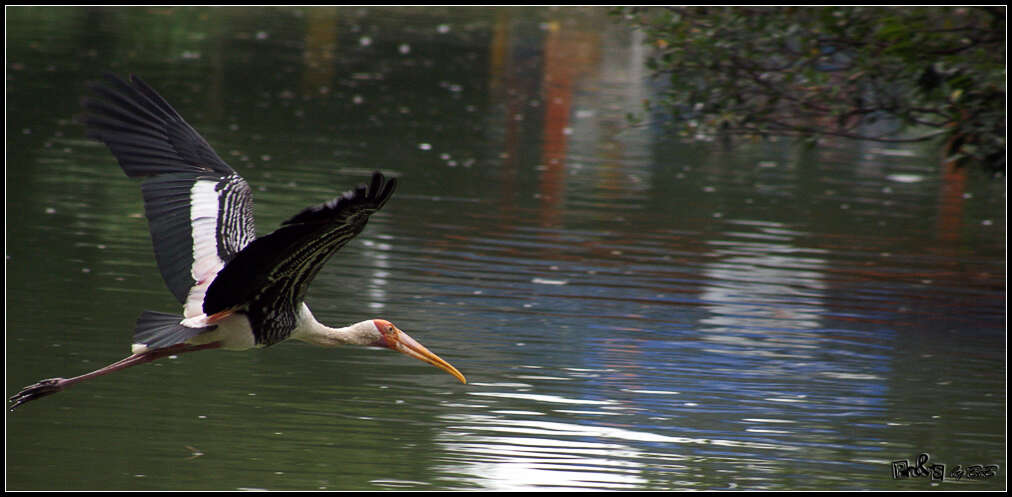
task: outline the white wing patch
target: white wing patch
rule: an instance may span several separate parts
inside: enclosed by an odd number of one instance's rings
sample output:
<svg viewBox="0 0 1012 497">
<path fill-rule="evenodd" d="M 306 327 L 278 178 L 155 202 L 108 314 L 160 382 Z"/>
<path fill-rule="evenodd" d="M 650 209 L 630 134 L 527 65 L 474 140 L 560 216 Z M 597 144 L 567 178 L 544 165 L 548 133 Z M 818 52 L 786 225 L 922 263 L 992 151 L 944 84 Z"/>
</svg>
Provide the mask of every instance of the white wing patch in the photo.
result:
<svg viewBox="0 0 1012 497">
<path fill-rule="evenodd" d="M 197 180 L 191 188 L 190 209 L 190 219 L 193 243 L 193 264 L 191 268 L 191 276 L 196 283 L 190 290 L 184 308 L 184 317 L 189 318 L 203 314 L 203 302 L 206 290 L 217 274 L 224 266 L 224 262 L 218 257 L 217 230 L 219 199 L 216 190 L 219 178 L 205 180 Z"/>
</svg>

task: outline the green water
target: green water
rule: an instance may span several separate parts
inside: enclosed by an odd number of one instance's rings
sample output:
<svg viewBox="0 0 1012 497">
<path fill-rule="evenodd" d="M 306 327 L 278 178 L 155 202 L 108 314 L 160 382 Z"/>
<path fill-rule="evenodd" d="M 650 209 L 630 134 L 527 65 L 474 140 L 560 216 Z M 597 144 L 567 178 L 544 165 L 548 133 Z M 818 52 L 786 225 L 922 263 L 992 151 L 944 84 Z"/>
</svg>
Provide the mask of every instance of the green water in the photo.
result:
<svg viewBox="0 0 1012 497">
<path fill-rule="evenodd" d="M 6 418 L 7 490 L 530 490 L 579 489 L 894 490 L 1005 489 L 1006 324 L 1005 181 L 943 170 L 929 148 L 898 148 L 860 142 L 828 142 L 809 150 L 781 141 L 726 148 L 716 143 L 687 144 L 671 139 L 661 125 L 631 127 L 625 117 L 660 88 L 641 65 L 647 47 L 600 8 L 69 8 L 7 7 L 6 380 L 8 396 L 40 378 L 78 375 L 127 356 L 134 321 L 142 310 L 178 311 L 154 264 L 138 183 L 125 177 L 106 148 L 88 140 L 74 120 L 89 84 L 107 71 L 138 74 L 161 93 L 254 188 L 258 232 L 264 234 L 304 207 L 332 198 L 380 169 L 400 177 L 397 194 L 315 279 L 307 301 L 321 321 L 338 326 L 374 317 L 388 318 L 468 376 L 465 386 L 439 370 L 389 351 L 282 344 L 259 352 L 197 352 L 119 372 L 25 406 Z M 990 481 L 893 480 L 890 463 L 924 453 L 948 467 L 998 463 L 1000 473 Z"/>
</svg>

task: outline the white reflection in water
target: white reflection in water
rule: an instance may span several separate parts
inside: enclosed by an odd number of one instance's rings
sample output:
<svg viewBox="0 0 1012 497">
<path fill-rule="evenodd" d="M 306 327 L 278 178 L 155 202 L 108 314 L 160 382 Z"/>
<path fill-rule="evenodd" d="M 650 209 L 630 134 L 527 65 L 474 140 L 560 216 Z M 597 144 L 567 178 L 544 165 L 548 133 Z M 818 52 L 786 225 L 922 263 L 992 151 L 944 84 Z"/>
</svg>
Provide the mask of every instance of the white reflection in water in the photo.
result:
<svg viewBox="0 0 1012 497">
<path fill-rule="evenodd" d="M 649 394 L 670 395 L 677 395 L 681 392 L 673 391 L 653 390 L 633 389 L 622 389 L 620 390 L 635 393 Z"/>
<path fill-rule="evenodd" d="M 674 436 L 619 427 L 545 420 L 520 419 L 486 414 L 441 415 L 448 427 L 437 439 L 446 452 L 462 454 L 456 461 L 436 469 L 453 474 L 457 478 L 489 490 L 527 490 L 553 488 L 641 488 L 649 482 L 644 471 L 686 472 L 690 469 L 683 463 L 692 457 L 674 451 L 692 452 L 688 447 L 706 446 L 789 451 L 797 451 L 798 447 L 734 440 Z M 552 396 L 521 396 L 532 401 L 552 397 L 549 402 L 559 402 Z M 650 452 L 640 450 L 637 446 L 650 447 Z M 498 394 L 505 397 L 522 397 L 510 394 Z M 578 412 L 586 415 L 594 412 Z"/>
<path fill-rule="evenodd" d="M 559 409 L 554 409 L 553 412 L 559 413 L 578 414 L 582 415 L 599 416 L 611 416 L 622 415 L 622 413 L 614 412 L 588 411 L 575 410 Z"/>
<path fill-rule="evenodd" d="M 468 392 L 469 395 L 510 398 L 530 400 L 544 402 L 570 404 L 605 405 L 617 404 L 617 402 L 609 400 L 597 401 L 599 400 L 575 399 L 552 395 L 529 394 L 521 393 L 497 392 Z"/>
<path fill-rule="evenodd" d="M 389 270 L 391 266 L 389 260 L 389 254 L 383 253 L 392 249 L 391 244 L 385 243 L 375 242 L 371 240 L 364 240 L 362 244 L 370 250 L 363 251 L 369 259 L 369 264 L 372 269 L 368 287 L 366 292 L 369 302 L 369 307 L 373 309 L 382 309 L 386 306 L 387 294 L 385 288 L 388 282 Z M 392 237 L 387 236 L 388 239 Z"/>
<path fill-rule="evenodd" d="M 804 255 L 819 251 L 799 248 L 790 244 L 789 232 L 779 224 L 753 221 L 728 221 L 732 223 L 755 226 L 760 232 L 772 235 L 770 240 L 759 240 L 747 233 L 728 233 L 730 240 L 712 241 L 716 261 L 706 264 L 703 271 L 707 283 L 700 296 L 712 313 L 700 321 L 704 324 L 714 326 L 710 330 L 770 328 L 812 329 L 820 326 L 820 316 L 824 311 L 824 296 L 827 286 L 823 279 L 826 260 Z M 812 344 L 800 340 L 785 344 L 789 337 L 776 337 L 776 341 L 764 340 L 760 342 L 737 336 L 723 338 L 749 342 L 748 345 L 760 346 L 767 345 L 801 347 Z M 719 335 L 710 335 L 707 339 L 720 339 Z"/>
<path fill-rule="evenodd" d="M 466 424 L 443 434 L 442 446 L 449 452 L 466 454 L 459 461 L 440 469 L 454 474 L 463 480 L 489 490 L 527 490 L 551 488 L 638 488 L 647 482 L 642 476 L 643 454 L 624 444 L 562 439 L 558 437 L 599 437 L 600 432 L 592 433 L 580 425 L 554 422 L 540 422 L 483 415 L 464 415 L 463 420 Z M 446 417 L 448 422 L 460 423 L 460 416 Z M 477 434 L 483 431 L 496 433 Z"/>
</svg>

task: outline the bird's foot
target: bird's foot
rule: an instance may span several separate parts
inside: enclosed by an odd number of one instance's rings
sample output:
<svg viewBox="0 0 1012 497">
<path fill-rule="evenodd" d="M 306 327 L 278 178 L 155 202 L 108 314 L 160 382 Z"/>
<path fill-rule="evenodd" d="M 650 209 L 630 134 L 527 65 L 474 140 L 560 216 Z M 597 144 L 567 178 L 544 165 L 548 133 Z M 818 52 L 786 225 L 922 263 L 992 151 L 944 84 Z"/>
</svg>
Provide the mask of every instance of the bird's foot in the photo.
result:
<svg viewBox="0 0 1012 497">
<path fill-rule="evenodd" d="M 36 399 L 62 391 L 65 387 L 66 380 L 63 378 L 49 378 L 23 388 L 19 393 L 9 398 L 12 403 L 9 408 L 10 411 L 14 411 L 18 407 L 23 404 Z"/>
</svg>

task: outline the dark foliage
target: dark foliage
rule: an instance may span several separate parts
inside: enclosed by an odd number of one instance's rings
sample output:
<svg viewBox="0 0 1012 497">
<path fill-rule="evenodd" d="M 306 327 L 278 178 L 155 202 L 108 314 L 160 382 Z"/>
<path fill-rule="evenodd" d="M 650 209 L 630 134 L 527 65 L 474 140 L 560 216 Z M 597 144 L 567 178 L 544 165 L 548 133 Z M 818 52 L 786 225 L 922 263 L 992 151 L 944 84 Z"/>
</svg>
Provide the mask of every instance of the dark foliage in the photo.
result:
<svg viewBox="0 0 1012 497">
<path fill-rule="evenodd" d="M 673 113 L 678 130 L 687 136 L 746 135 L 753 136 L 776 135 L 815 138 L 828 135 L 888 142 L 938 141 L 945 159 L 957 165 L 977 164 L 996 172 L 1005 170 L 1005 7 L 864 7 L 653 7 L 616 9 L 616 14 L 644 31 L 655 50 L 648 62 L 652 70 L 670 81 L 660 102 L 648 102 L 648 107 Z"/>
</svg>

